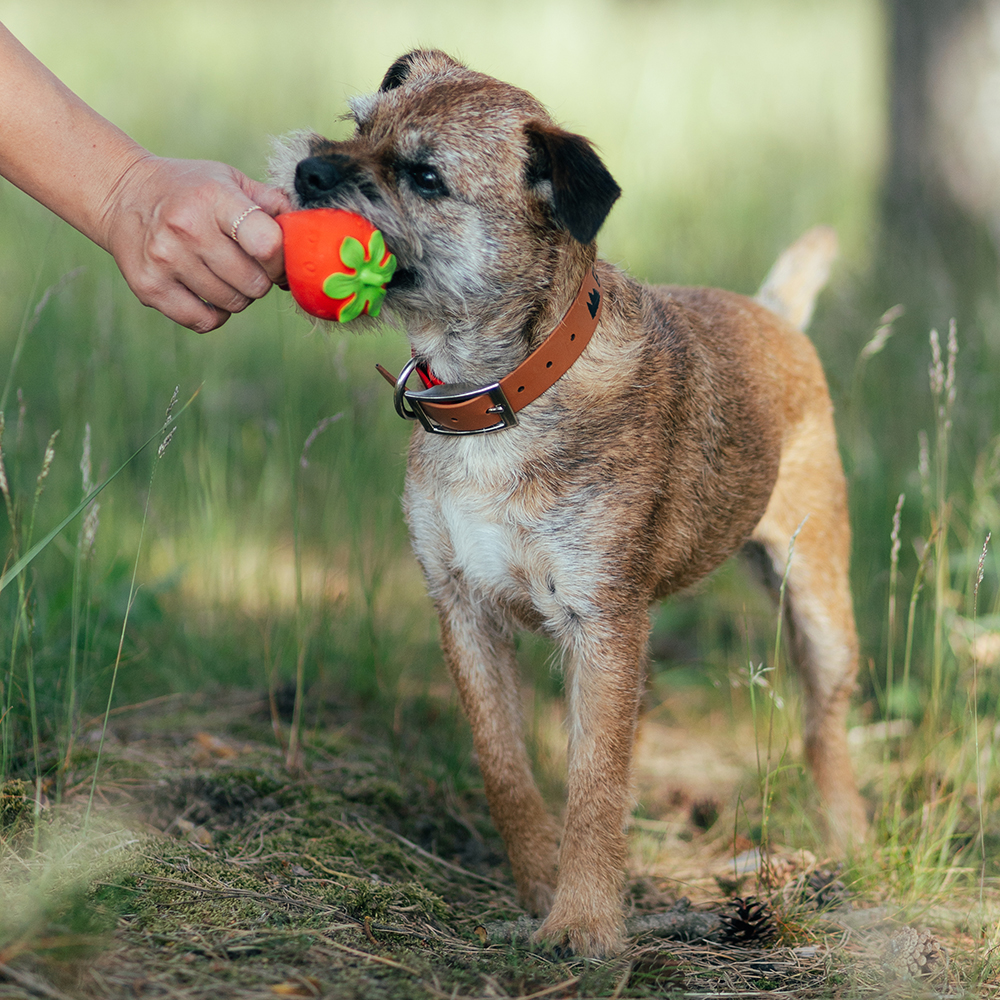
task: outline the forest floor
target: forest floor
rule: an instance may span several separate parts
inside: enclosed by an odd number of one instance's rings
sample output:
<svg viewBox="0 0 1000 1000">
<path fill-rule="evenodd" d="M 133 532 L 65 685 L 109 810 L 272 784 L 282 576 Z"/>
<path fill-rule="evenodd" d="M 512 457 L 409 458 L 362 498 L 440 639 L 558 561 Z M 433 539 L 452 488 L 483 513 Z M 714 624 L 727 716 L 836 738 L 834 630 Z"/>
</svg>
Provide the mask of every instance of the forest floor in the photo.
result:
<svg viewBox="0 0 1000 1000">
<path fill-rule="evenodd" d="M 339 723 L 311 733 L 293 773 L 274 737 L 268 699 L 243 692 L 220 698 L 172 698 L 116 716 L 104 740 L 99 780 L 88 812 L 99 731 L 75 753 L 76 770 L 59 802 L 43 802 L 39 822 L 33 823 L 31 785 L 8 781 L 2 804 L 0 996 L 74 998 L 170 997 L 213 1000 L 229 997 L 444 998 L 788 997 L 981 996 L 991 992 L 977 942 L 948 908 L 929 908 L 917 917 L 876 891 L 859 891 L 836 863 L 773 845 L 765 853 L 719 818 L 718 797 L 741 764 L 655 723 L 644 726 L 637 757 L 639 791 L 667 767 L 676 780 L 653 818 L 635 818 L 630 835 L 632 856 L 625 900 L 630 936 L 627 952 L 609 961 L 589 961 L 531 946 L 532 923 L 517 903 L 509 868 L 480 789 L 435 780 L 419 756 L 400 752 L 390 727 L 366 726 L 357 714 L 341 709 Z"/>
</svg>

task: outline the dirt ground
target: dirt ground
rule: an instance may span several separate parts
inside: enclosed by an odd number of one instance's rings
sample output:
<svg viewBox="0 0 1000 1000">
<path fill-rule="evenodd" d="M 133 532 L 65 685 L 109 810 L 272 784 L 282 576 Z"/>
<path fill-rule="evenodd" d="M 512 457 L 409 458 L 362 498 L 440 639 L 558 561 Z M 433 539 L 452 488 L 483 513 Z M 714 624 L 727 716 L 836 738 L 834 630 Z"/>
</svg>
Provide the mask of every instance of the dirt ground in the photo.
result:
<svg viewBox="0 0 1000 1000">
<path fill-rule="evenodd" d="M 86 817 L 97 742 L 85 743 L 63 800 L 44 802 L 36 840 L 30 786 L 7 783 L 3 803 L 0 997 L 101 998 L 147 997 L 210 998 L 269 996 L 358 998 L 567 997 L 817 997 L 960 996 L 991 992 L 975 962 L 976 944 L 956 918 L 909 911 L 852 882 L 849 867 L 773 844 L 766 856 L 734 828 L 733 817 L 753 761 L 753 745 L 709 725 L 701 736 L 647 718 L 640 736 L 636 772 L 638 811 L 631 830 L 632 857 L 626 896 L 630 949 L 612 961 L 592 962 L 531 947 L 532 924 L 518 905 L 504 853 L 479 788 L 447 778 L 416 750 L 394 743 L 386 729 L 331 709 L 332 723 L 310 733 L 299 771 L 290 773 L 274 738 L 267 699 L 242 695 L 167 700 L 116 716 L 108 735 L 91 815 Z M 537 727 L 542 769 L 559 774 L 558 713 L 548 712 Z M 435 722 L 428 707 L 406 727 Z"/>
</svg>

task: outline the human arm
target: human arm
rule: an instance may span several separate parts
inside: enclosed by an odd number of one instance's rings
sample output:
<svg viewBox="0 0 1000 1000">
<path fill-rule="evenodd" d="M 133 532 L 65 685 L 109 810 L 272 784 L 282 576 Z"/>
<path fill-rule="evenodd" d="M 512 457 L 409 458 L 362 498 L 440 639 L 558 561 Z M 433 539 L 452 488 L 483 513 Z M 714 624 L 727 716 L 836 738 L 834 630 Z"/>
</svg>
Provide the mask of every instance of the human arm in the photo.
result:
<svg viewBox="0 0 1000 1000">
<path fill-rule="evenodd" d="M 284 193 L 248 178 L 230 166 L 210 161 L 168 159 L 154 156 L 83 102 L 32 55 L 0 23 L 0 174 L 111 253 L 138 299 L 200 333 L 216 328 L 254 299 L 262 297 L 283 273 L 282 232 L 272 216 L 291 207 Z M 233 223 L 256 203 L 262 210 L 247 214 L 237 229 L 238 243 L 229 238 Z"/>
</svg>

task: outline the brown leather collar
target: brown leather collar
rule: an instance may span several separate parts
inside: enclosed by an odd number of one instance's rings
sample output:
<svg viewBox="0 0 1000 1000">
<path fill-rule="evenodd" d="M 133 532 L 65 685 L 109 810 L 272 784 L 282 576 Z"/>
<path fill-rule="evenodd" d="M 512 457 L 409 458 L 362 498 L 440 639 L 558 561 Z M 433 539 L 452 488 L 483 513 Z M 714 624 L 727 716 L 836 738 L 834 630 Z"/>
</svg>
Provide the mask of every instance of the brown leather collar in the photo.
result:
<svg viewBox="0 0 1000 1000">
<path fill-rule="evenodd" d="M 416 357 L 410 360 L 397 379 L 379 364 L 378 370 L 394 388 L 394 399 L 397 411 L 403 418 L 419 420 L 427 432 L 456 435 L 487 433 L 516 425 L 516 413 L 547 391 L 573 364 L 588 344 L 600 320 L 603 308 L 603 295 L 595 267 L 591 266 L 572 305 L 548 338 L 517 368 L 499 382 L 477 387 L 459 383 L 440 384 L 418 391 L 406 390 L 406 382 L 420 363 Z"/>
</svg>

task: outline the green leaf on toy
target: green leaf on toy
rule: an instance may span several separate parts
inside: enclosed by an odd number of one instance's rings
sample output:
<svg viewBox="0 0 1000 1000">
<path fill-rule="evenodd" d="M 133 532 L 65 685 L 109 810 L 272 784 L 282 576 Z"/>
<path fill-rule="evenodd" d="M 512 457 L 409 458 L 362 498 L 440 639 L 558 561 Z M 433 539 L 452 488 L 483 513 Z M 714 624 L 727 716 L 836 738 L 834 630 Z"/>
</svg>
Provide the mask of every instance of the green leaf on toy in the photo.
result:
<svg viewBox="0 0 1000 1000">
<path fill-rule="evenodd" d="M 339 318 L 339 322 L 347 322 L 355 318 L 367 309 L 368 315 L 376 318 L 379 314 L 381 303 L 385 295 L 385 290 L 381 288 L 374 288 L 369 286 L 358 292 L 356 296 L 346 303 L 342 309 Z"/>
<path fill-rule="evenodd" d="M 323 283 L 323 292 L 332 299 L 347 300 L 339 315 L 339 322 L 347 322 L 361 314 L 366 308 L 370 316 L 377 317 L 386 292 L 383 286 L 391 280 L 397 265 L 396 257 L 390 254 L 383 264 L 381 259 L 386 253 L 384 239 L 377 229 L 372 234 L 369 241 L 367 259 L 362 243 L 353 237 L 345 237 L 341 245 L 340 256 L 344 265 L 354 270 L 353 274 L 335 273 L 328 276 Z"/>
<path fill-rule="evenodd" d="M 347 266 L 356 270 L 360 269 L 365 262 L 365 254 L 363 245 L 355 238 L 350 236 L 346 236 L 343 241 L 341 246 L 340 255 L 342 262 Z"/>
<path fill-rule="evenodd" d="M 368 260 L 376 263 L 380 263 L 385 251 L 385 244 L 380 230 L 374 230 L 371 235 L 368 248 Z"/>
<path fill-rule="evenodd" d="M 343 273 L 334 273 L 327 278 L 322 286 L 325 294 L 334 299 L 344 299 L 355 293 L 361 284 L 357 275 L 351 275 Z"/>
</svg>

